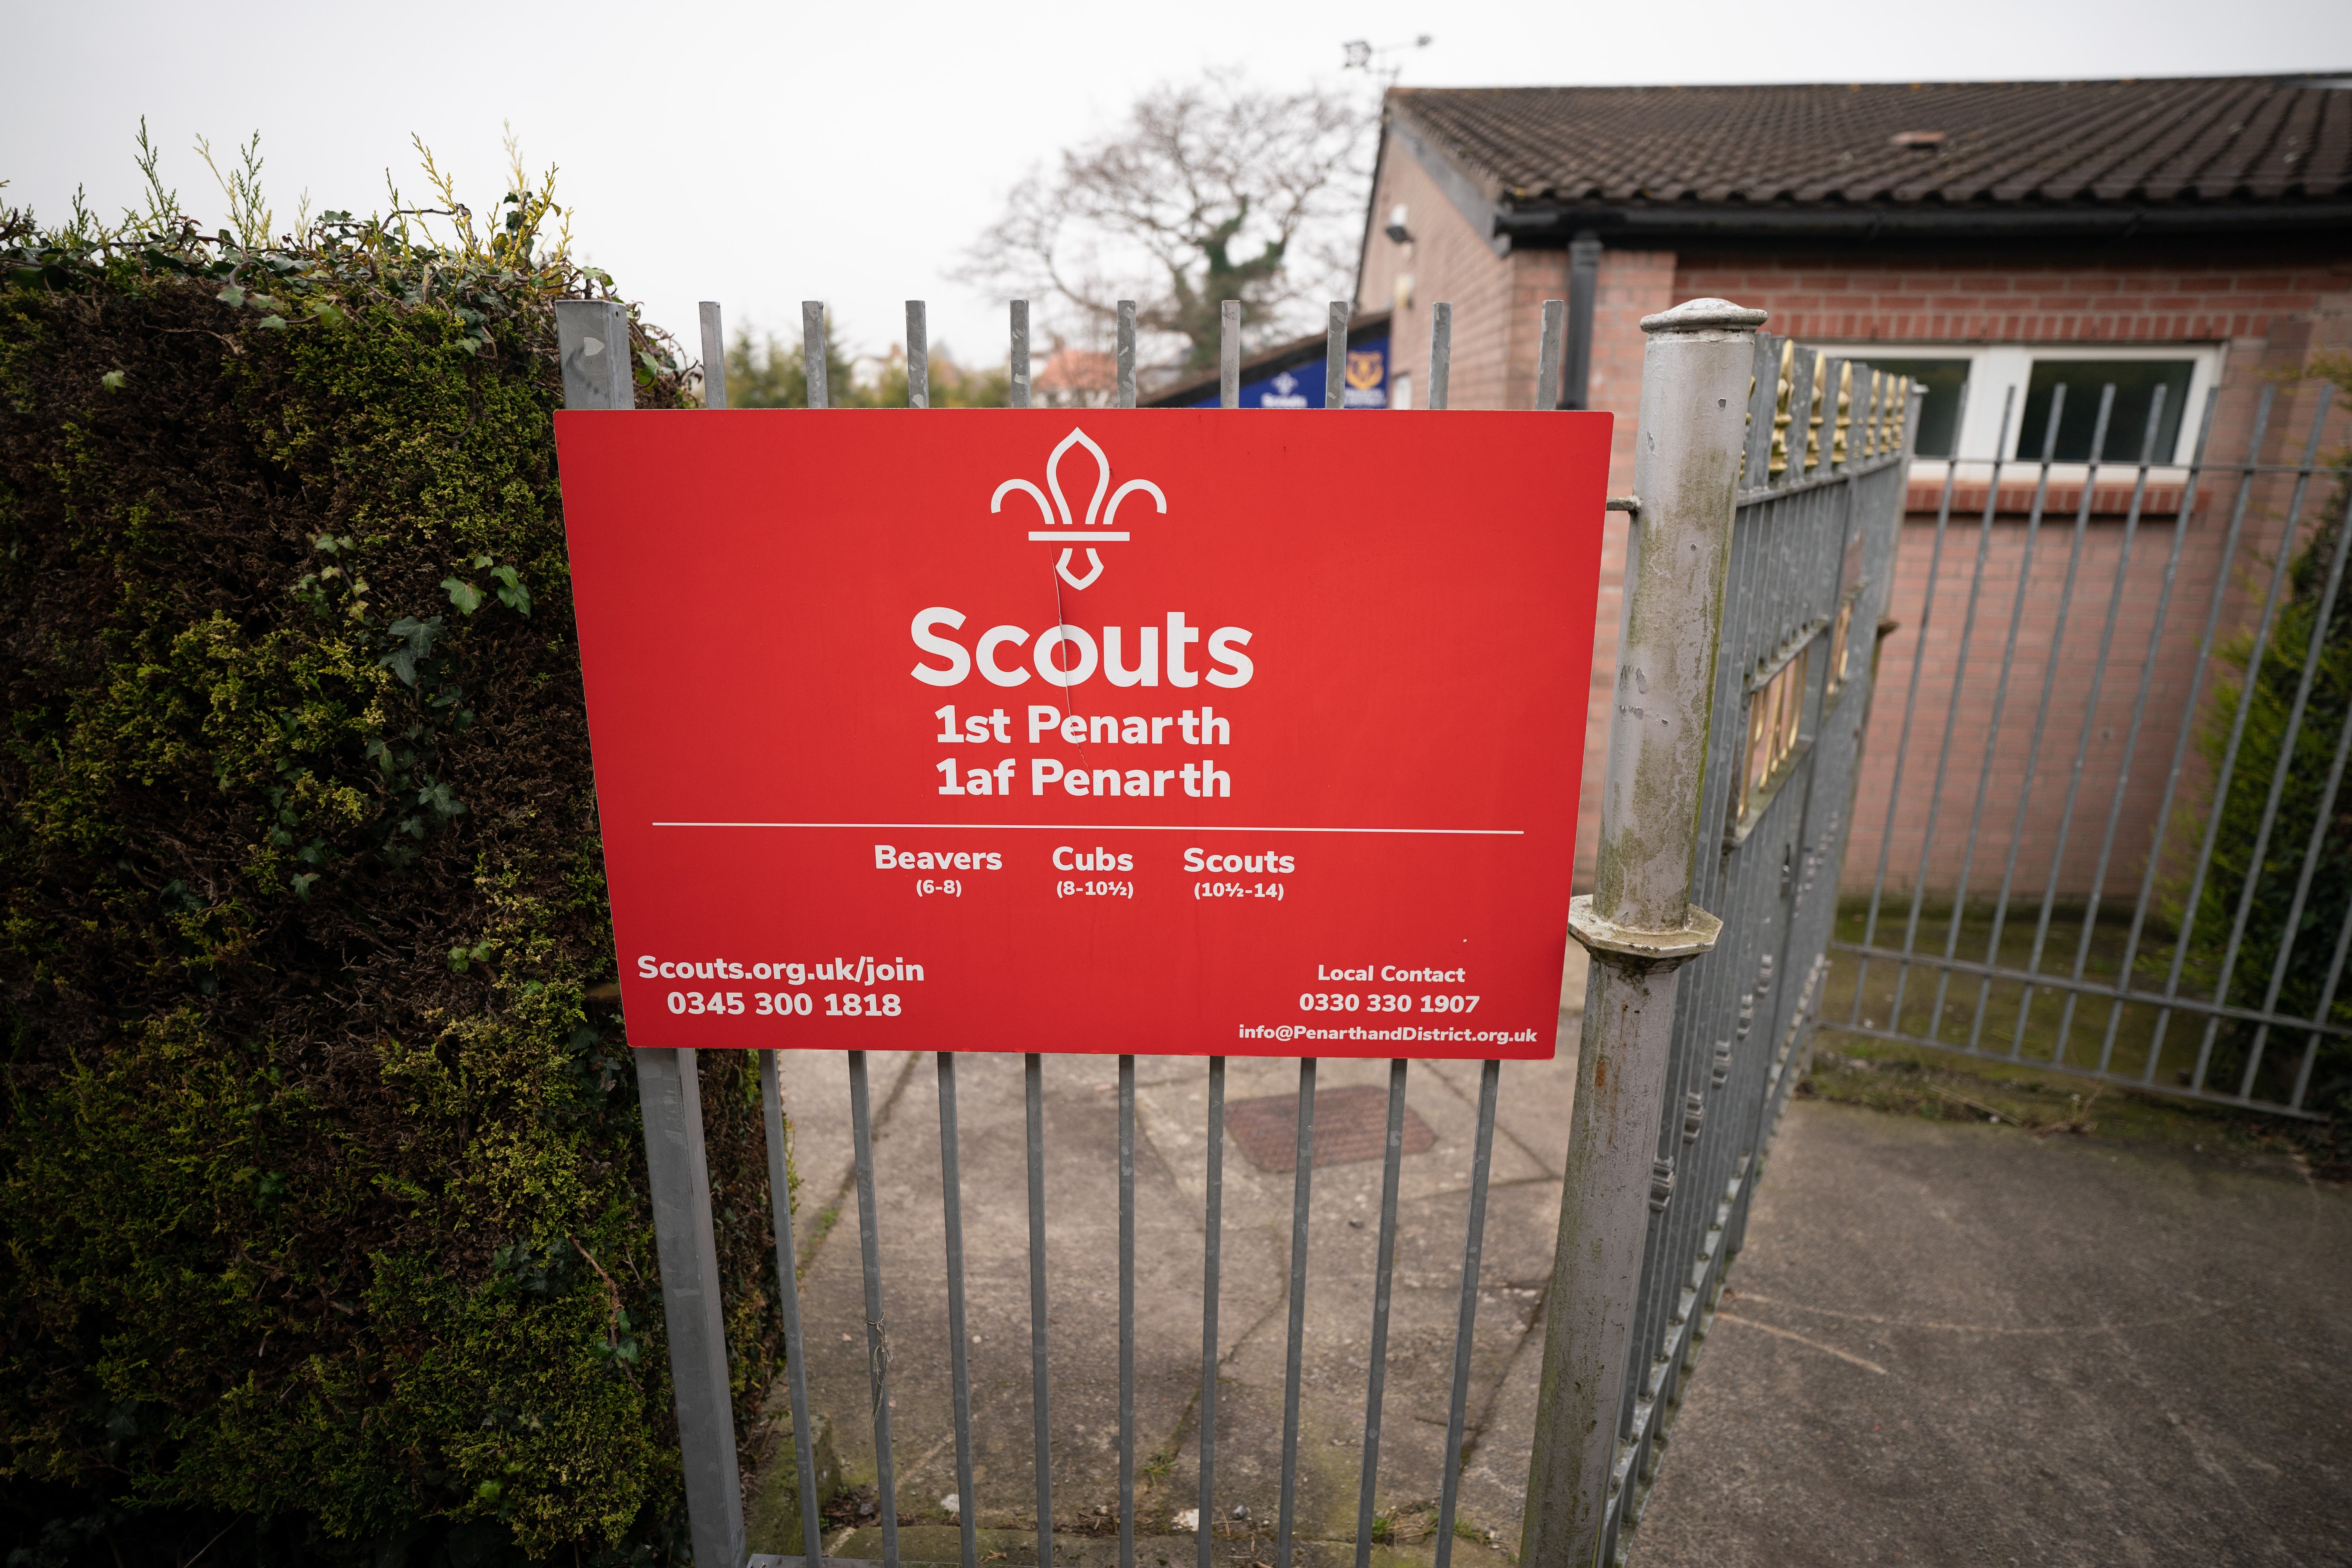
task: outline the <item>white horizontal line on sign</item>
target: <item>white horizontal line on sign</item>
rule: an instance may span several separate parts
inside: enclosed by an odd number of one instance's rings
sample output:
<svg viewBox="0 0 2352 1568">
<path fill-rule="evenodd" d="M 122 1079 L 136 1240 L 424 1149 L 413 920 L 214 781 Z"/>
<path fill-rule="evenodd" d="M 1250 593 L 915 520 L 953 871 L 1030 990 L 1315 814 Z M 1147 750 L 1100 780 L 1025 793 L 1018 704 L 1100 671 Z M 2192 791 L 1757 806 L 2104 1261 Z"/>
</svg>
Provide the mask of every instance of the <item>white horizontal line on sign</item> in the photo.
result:
<svg viewBox="0 0 2352 1568">
<path fill-rule="evenodd" d="M 1128 531 L 1077 532 L 1067 531 L 1033 531 L 1028 535 L 1028 541 L 1083 544 L 1109 542 L 1129 542 L 1131 536 Z"/>
<path fill-rule="evenodd" d="M 1525 830 L 1425 827 L 1386 827 L 1089 824 L 849 822 L 655 821 L 650 825 L 657 827 L 812 828 L 935 830 L 1013 829 L 1071 832 L 1159 831 L 1194 833 L 1234 832 L 1372 834 L 1438 836 L 1524 836 Z"/>
</svg>

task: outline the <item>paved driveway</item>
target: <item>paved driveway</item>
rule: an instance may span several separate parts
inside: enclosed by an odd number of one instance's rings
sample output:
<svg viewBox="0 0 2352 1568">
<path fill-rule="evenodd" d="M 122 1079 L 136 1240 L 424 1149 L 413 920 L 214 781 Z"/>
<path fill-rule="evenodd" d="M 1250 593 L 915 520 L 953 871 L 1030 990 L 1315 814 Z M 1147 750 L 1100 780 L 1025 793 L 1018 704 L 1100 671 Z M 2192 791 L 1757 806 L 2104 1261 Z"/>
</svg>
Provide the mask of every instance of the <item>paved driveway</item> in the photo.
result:
<svg viewBox="0 0 2352 1568">
<path fill-rule="evenodd" d="M 1758 1563 L 2312 1564 L 2352 1563 L 2352 1193 L 2309 1184 L 2284 1163 L 2269 1170 L 1986 1126 L 1940 1123 L 1801 1100 L 1792 1106 L 1759 1192 L 1749 1232 L 1632 1553 L 1637 1568 Z"/>
</svg>

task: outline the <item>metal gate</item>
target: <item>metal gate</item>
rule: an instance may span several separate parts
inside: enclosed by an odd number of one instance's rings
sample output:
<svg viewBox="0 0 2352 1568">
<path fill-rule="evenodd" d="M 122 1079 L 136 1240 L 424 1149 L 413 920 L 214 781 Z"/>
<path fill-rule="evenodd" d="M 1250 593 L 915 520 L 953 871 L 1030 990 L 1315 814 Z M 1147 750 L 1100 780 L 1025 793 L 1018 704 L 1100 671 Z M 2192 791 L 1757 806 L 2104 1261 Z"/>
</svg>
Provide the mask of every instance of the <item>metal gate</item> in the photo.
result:
<svg viewBox="0 0 2352 1568">
<path fill-rule="evenodd" d="M 2169 1095 L 2300 1117 L 2315 1115 L 2315 1070 L 2351 1031 L 2334 1017 L 2352 938 L 2339 792 L 2352 740 L 2340 597 L 2348 541 L 2342 471 L 2321 463 L 2331 388 L 2322 385 L 2307 429 L 2286 429 L 2274 380 L 2230 405 L 2217 386 L 2198 411 L 2189 461 L 2171 464 L 2180 409 L 2159 382 L 2126 426 L 2116 385 L 2052 388 L 2037 427 L 2018 432 L 2017 387 L 2005 388 L 1994 456 L 1948 463 L 1932 525 L 1910 530 L 1926 581 L 1907 600 L 1903 713 L 1871 755 L 1885 797 L 1862 826 L 1876 837 L 1867 894 L 1841 921 L 1832 1026 L 1853 1035 L 1930 1047 Z"/>
<path fill-rule="evenodd" d="M 1597 894 L 1575 900 L 1572 931 L 1592 954 L 1558 1246 L 1552 1265 L 1521 1562 L 1622 1561 L 1701 1344 L 1819 994 L 1918 398 L 1910 383 L 1759 336 L 1759 313 L 1706 300 L 1649 320 L 1635 495 L 1609 503 L 1633 519 Z M 693 1052 L 637 1050 L 670 1356 L 696 1560 L 740 1565 L 747 1552 Z M 882 1562 L 900 1560 L 887 1297 L 878 1242 L 873 1109 L 865 1053 L 846 1055 L 865 1323 L 803 1325 L 775 1057 L 761 1061 L 799 1498 L 816 1493 L 807 1356 L 835 1330 L 863 1361 L 870 1404 Z M 1364 1568 L 1374 1547 L 1409 1062 L 1389 1067 L 1376 1263 L 1370 1300 L 1354 1558 Z M 978 1568 L 956 1057 L 936 1053 L 946 1301 L 962 1568 Z M 1501 1063 L 1481 1069 L 1441 1475 L 1434 1545 L 1437 1568 L 1452 1556 Z M 1035 1561 L 1055 1562 L 1042 1060 L 1030 1054 L 1024 1070 Z M 1197 1565 L 1215 1561 L 1225 1060 L 1208 1061 L 1198 1443 Z M 1293 1568 L 1318 1063 L 1298 1063 L 1276 1568 Z M 1118 1056 L 1116 1107 L 1118 1196 L 1118 1562 L 1136 1563 L 1136 1058 Z M 581 301 L 557 307 L 566 400 L 572 407 L 628 408 L 634 400 L 621 306 Z M 1565 310 L 1546 303 L 1538 407 L 1554 406 Z M 1428 409 L 1445 410 L 1452 307 L 1435 306 Z M 705 304 L 701 328 L 710 406 L 726 406 L 719 310 Z M 811 405 L 825 405 L 824 309 L 803 313 Z M 923 306 L 908 304 L 909 403 L 928 401 Z M 1223 405 L 1238 402 L 1239 307 L 1228 301 L 1221 361 Z M 1013 305 L 1012 402 L 1029 404 L 1027 310 Z M 1341 407 L 1348 307 L 1332 305 L 1328 407 Z M 1135 405 L 1133 308 L 1120 309 L 1118 403 Z M 815 1568 L 825 1557 L 817 1510 L 803 1507 L 803 1556 L 768 1559 Z"/>
<path fill-rule="evenodd" d="M 1654 937 L 1586 934 L 1594 962 L 1581 1052 L 1596 1061 L 1659 1058 L 1654 1099 L 1610 1110 L 1580 1059 L 1570 1178 L 1577 1140 L 1598 1149 L 1612 1119 L 1653 1139 L 1633 1289 L 1590 1263 L 1594 1244 L 1625 1246 L 1599 1216 L 1577 1227 L 1563 1215 L 1523 1563 L 1623 1562 L 1744 1229 L 1749 1200 L 1818 1008 L 1833 910 L 1919 399 L 1909 381 L 1757 334 L 1748 365 L 1731 341 L 1680 376 L 1655 336 L 1644 369 L 1642 436 L 1672 427 L 1679 408 L 1702 414 L 1687 460 L 1703 470 L 1707 433 L 1730 447 L 1712 460 L 1739 480 L 1724 548 L 1719 648 L 1691 719 L 1704 742 L 1703 779 L 1675 757 L 1671 768 L 1688 798 L 1643 805 L 1627 753 L 1630 720 L 1654 736 L 1643 703 L 1660 661 L 1685 658 L 1695 626 L 1665 626 L 1645 643 L 1635 625 L 1646 607 L 1633 574 L 1685 554 L 1702 519 L 1661 517 L 1647 477 L 1637 479 L 1635 546 L 1629 550 L 1625 649 L 1620 656 L 1598 897 L 1609 897 L 1621 822 L 1673 812 L 1696 826 L 1678 862 L 1672 842 L 1654 854 L 1654 888 L 1619 897 L 1658 931 L 1686 885 L 1695 936 L 1718 918 L 1713 950 L 1690 962 L 1677 998 L 1643 970 L 1671 958 Z M 1705 421 L 1709 374 L 1748 394 L 1745 426 Z M 1707 300 L 1718 333 L 1743 314 Z M 1643 322 L 1653 331 L 1694 306 Z M 1646 1022 L 1622 1028 L 1630 1005 Z"/>
</svg>

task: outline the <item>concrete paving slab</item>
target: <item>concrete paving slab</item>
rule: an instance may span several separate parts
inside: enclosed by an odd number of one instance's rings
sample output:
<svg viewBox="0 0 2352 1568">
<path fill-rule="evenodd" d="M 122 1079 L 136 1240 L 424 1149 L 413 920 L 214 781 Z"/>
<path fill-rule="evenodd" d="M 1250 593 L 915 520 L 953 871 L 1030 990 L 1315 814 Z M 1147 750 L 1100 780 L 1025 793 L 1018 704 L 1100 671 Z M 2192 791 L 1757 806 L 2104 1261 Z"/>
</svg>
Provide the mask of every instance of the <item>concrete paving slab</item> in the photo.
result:
<svg viewBox="0 0 2352 1568">
<path fill-rule="evenodd" d="M 1980 1125 L 1933 1122 L 1800 1100 L 1791 1109 L 1756 1200 L 1748 1234 L 1632 1550 L 1639 1568 L 1726 1563 L 2336 1563 L 2352 1561 L 2352 1193 L 2307 1183 L 2283 1163 L 2271 1170 Z"/>
</svg>

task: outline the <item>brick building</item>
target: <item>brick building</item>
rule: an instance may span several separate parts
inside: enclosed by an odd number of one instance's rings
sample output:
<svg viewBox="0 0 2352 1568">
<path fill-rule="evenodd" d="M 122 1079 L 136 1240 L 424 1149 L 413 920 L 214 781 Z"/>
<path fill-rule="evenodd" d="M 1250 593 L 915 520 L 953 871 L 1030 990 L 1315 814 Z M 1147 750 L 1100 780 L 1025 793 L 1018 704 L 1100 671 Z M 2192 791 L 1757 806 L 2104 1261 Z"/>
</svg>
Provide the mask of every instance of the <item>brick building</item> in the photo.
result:
<svg viewBox="0 0 2352 1568">
<path fill-rule="evenodd" d="M 2166 392 L 2155 460 L 2189 459 L 2214 391 L 2208 459 L 2242 458 L 2261 389 L 2277 388 L 2260 461 L 2299 461 L 2318 408 L 2313 356 L 2352 351 L 2352 73 L 2330 76 L 2111 81 L 1612 89 L 1402 89 L 1390 93 L 1359 272 L 1358 307 L 1392 310 L 1391 403 L 1410 408 L 1426 383 L 1430 304 L 1453 302 L 1452 406 L 1528 407 L 1536 394 L 1541 301 L 1570 302 L 1560 404 L 1615 414 L 1612 491 L 1629 488 L 1645 314 L 1709 294 L 1770 311 L 1767 331 L 1917 375 L 1930 389 L 1890 615 L 1916 629 L 1926 605 L 1927 552 L 1948 458 L 2039 458 L 2053 385 L 2074 385 L 2054 451 L 2062 464 L 2089 459 L 2096 384 L 2118 387 L 2104 460 L 2137 460 L 2155 387 Z M 1954 753 L 1965 759 L 1939 803 L 1947 823 L 1972 809 L 1995 681 L 1973 670 L 2005 626 L 1979 626 L 1965 679 L 1954 667 L 1973 562 L 1973 533 L 1948 545 L 1926 639 L 1895 635 L 1884 647 L 1881 715 L 1898 708 L 1916 658 L 1926 659 L 1915 721 L 1935 735 L 1956 706 Z M 2130 477 L 2095 486 L 2080 581 L 2098 587 L 2058 638 L 2063 549 L 2038 555 L 2024 596 L 2009 700 L 2033 703 L 2049 661 L 2081 658 L 2081 620 L 2104 615 Z M 1623 535 L 1612 529 L 1604 568 L 1580 866 L 1590 867 Z M 1980 589 L 2005 624 L 2021 563 L 2032 478 L 2000 488 Z M 2080 681 L 2057 680 L 2053 731 L 2070 737 L 2095 719 L 2084 787 L 2111 784 L 2121 761 L 2116 685 L 2088 714 Z M 1846 875 L 1866 882 L 1880 856 L 1892 715 L 1873 734 Z M 2175 600 L 2201 606 L 2220 564 L 2210 489 L 2189 521 Z M 2141 549 L 2120 584 L 2118 647 L 2147 634 L 2163 552 Z M 2174 611 L 2154 658 L 2155 712 L 2182 689 L 2201 620 Z M 1915 871 L 1930 800 L 1907 785 L 1887 849 L 1897 886 Z M 2020 797 L 2026 725 L 2007 723 L 1985 766 L 1995 806 Z M 2170 737 L 2144 732 L 2129 784 L 2130 812 L 2152 815 L 2153 798 Z M 2247 515 L 2258 551 L 2280 531 L 2286 496 L 2264 480 Z M 1954 525 L 1973 524 L 1985 501 L 1984 464 L 1965 464 L 1956 490 Z M 2046 505 L 2070 525 L 2084 470 L 2061 467 Z M 1961 836 L 1940 829 L 1922 880 L 1948 883 Z M 2062 885 L 2086 886 L 2096 836 L 2070 840 Z M 2168 525 L 2181 486 L 2159 468 L 2146 522 Z"/>
</svg>

